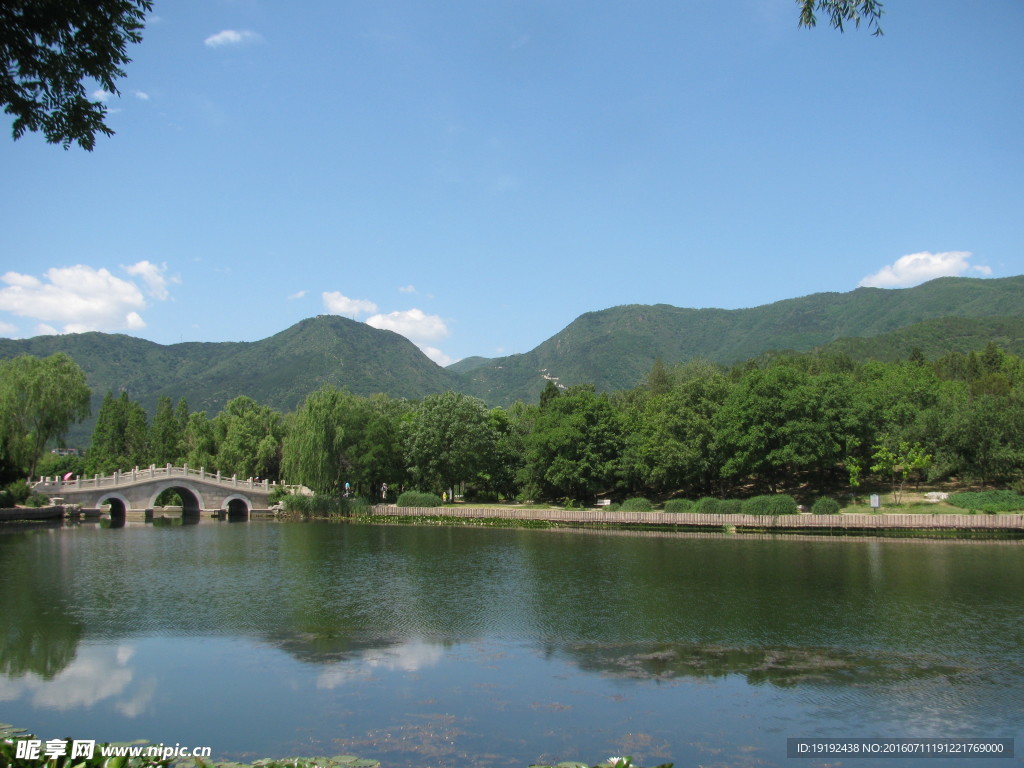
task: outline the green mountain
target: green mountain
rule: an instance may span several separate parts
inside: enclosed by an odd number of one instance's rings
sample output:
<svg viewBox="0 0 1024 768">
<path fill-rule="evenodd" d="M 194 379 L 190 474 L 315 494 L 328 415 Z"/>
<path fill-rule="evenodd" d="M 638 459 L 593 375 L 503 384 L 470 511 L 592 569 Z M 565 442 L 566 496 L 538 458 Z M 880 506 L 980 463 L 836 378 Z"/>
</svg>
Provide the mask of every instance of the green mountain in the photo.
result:
<svg viewBox="0 0 1024 768">
<path fill-rule="evenodd" d="M 1009 351 L 1024 355 L 1024 276 L 999 279 L 942 278 L 908 290 L 862 288 L 848 293 L 822 293 L 748 309 L 687 309 L 664 305 L 627 305 L 585 314 L 528 353 L 493 359 L 474 357 L 441 369 L 404 337 L 335 315 L 309 318 L 269 338 L 253 342 L 159 344 L 124 335 L 89 333 L 39 337 L 23 340 L 0 339 L 0 359 L 25 353 L 42 356 L 65 351 L 85 370 L 94 394 L 94 415 L 105 392 L 125 391 L 152 413 L 158 396 L 185 397 L 192 409 L 216 413 L 231 399 L 242 394 L 283 411 L 293 410 L 307 394 L 326 384 L 344 387 L 357 394 L 382 393 L 414 399 L 450 388 L 476 395 L 491 405 L 506 405 L 517 399 L 535 402 L 549 378 L 565 385 L 588 382 L 605 391 L 637 385 L 658 357 L 668 365 L 698 357 L 727 364 L 778 351 L 807 351 L 822 348 L 843 352 L 856 359 L 905 359 L 916 346 L 932 359 L 950 351 L 979 350 L 993 340 Z M 87 443 L 93 423 L 80 424 L 70 436 L 73 444 Z"/>
<path fill-rule="evenodd" d="M 988 342 L 994 342 L 1004 350 L 1019 356 L 1024 356 L 1024 316 L 975 318 L 949 317 L 925 321 L 877 336 L 866 338 L 844 338 L 821 347 L 822 351 L 845 354 L 856 361 L 871 359 L 888 362 L 908 359 L 910 352 L 915 348 L 919 349 L 927 360 L 939 358 L 948 352 L 966 353 L 981 350 Z"/>
<path fill-rule="evenodd" d="M 593 383 L 598 389 L 611 390 L 633 386 L 648 372 L 657 357 L 667 364 L 698 358 L 728 364 L 756 357 L 770 350 L 808 351 L 841 339 L 874 337 L 919 323 L 944 318 L 1024 317 L 1024 276 L 998 279 L 941 278 L 907 290 L 860 288 L 848 293 L 820 293 L 748 309 L 687 309 L 664 305 L 627 305 L 585 314 L 528 353 L 481 361 L 461 373 L 465 390 L 491 403 L 506 404 L 516 399 L 535 400 L 550 377 L 562 384 Z M 940 345 L 928 345 L 934 356 L 945 351 Z M 984 332 L 984 328 L 964 329 L 961 335 Z M 870 356 L 868 341 L 860 348 Z"/>
<path fill-rule="evenodd" d="M 400 335 L 338 316 L 328 315 L 307 319 L 269 338 L 254 342 L 183 343 L 166 346 L 120 334 L 89 333 L 39 337 L 23 340 L 0 339 L 0 359 L 25 353 L 43 357 L 63 350 L 85 370 L 93 395 L 94 417 L 106 391 L 126 391 L 152 414 L 159 396 L 185 397 L 193 410 L 206 410 L 212 415 L 221 410 L 227 401 L 242 394 L 280 410 L 293 410 L 308 393 L 325 384 L 348 388 L 352 393 L 365 395 L 381 392 L 398 397 L 415 398 L 460 387 L 459 379 L 427 358 L 415 345 Z M 74 429 L 72 442 L 86 442 L 93 426 L 91 420 Z"/>
</svg>

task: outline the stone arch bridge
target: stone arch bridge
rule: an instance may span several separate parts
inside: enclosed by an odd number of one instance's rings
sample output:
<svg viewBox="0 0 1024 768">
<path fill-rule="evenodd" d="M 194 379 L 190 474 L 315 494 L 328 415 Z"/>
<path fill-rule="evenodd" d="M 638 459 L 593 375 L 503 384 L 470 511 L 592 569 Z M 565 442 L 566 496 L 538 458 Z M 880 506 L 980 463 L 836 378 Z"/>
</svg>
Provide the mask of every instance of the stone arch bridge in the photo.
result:
<svg viewBox="0 0 1024 768">
<path fill-rule="evenodd" d="M 95 476 L 90 479 L 78 477 L 66 480 L 57 477 L 43 478 L 32 486 L 40 494 L 62 499 L 64 504 L 78 504 L 84 509 L 95 509 L 110 503 L 112 516 L 122 516 L 131 511 L 151 513 L 160 494 L 170 489 L 178 493 L 182 501 L 182 513 L 186 516 L 226 513 L 233 517 L 248 517 L 253 510 L 265 510 L 269 508 L 269 495 L 277 486 L 265 480 L 241 479 L 189 468 L 169 466 L 136 469 L 107 476 Z"/>
</svg>

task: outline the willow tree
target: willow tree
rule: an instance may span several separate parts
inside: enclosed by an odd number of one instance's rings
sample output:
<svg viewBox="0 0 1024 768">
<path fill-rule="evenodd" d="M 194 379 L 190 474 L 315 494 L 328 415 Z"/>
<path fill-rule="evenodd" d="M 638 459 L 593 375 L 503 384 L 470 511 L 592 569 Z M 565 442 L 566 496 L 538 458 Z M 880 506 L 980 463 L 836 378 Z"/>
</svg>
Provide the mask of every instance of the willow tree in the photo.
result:
<svg viewBox="0 0 1024 768">
<path fill-rule="evenodd" d="M 90 414 L 90 393 L 84 372 L 66 353 L 58 353 L 46 358 L 24 355 L 0 362 L 0 445 L 7 463 L 26 470 L 29 476 L 33 476 L 39 459 L 51 441 L 60 441 L 71 424 L 82 420 Z"/>
<path fill-rule="evenodd" d="M 842 32 L 849 23 L 859 28 L 863 21 L 870 28 L 874 28 L 874 35 L 879 36 L 883 34 L 880 24 L 880 19 L 883 14 L 883 3 L 878 0 L 795 0 L 800 7 L 799 26 L 810 28 L 816 27 L 818 12 L 827 15 L 830 25 Z"/>
<path fill-rule="evenodd" d="M 287 482 L 303 484 L 319 494 L 340 494 L 344 479 L 343 475 L 347 466 L 344 451 L 344 429 L 342 418 L 346 394 L 336 388 L 324 387 L 310 394 L 299 408 L 283 446 L 282 473 Z"/>
</svg>

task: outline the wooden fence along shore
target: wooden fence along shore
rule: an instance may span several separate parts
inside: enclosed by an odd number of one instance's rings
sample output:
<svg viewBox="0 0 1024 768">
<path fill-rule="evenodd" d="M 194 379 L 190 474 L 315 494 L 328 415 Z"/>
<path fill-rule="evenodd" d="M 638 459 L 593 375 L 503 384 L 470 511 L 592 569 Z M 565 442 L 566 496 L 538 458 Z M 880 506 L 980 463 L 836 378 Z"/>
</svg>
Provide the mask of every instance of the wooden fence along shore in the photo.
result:
<svg viewBox="0 0 1024 768">
<path fill-rule="evenodd" d="M 439 516 L 457 518 L 477 518 L 548 521 L 585 524 L 671 526 L 714 529 L 732 525 L 738 529 L 817 530 L 827 529 L 866 530 L 915 530 L 1024 531 L 1024 514 L 856 514 L 816 515 L 808 514 L 765 516 L 738 514 L 716 514 L 614 511 L 583 509 L 579 510 L 445 507 L 440 508 L 400 507 L 392 505 L 376 505 L 373 514 L 389 516 Z"/>
</svg>

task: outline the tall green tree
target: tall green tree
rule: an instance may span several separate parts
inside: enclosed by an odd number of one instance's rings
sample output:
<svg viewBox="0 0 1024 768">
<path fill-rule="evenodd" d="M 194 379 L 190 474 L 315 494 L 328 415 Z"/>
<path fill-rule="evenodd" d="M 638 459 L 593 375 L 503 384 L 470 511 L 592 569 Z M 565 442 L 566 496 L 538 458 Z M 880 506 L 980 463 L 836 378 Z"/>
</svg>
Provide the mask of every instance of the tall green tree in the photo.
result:
<svg viewBox="0 0 1024 768">
<path fill-rule="evenodd" d="M 27 472 L 29 476 L 35 476 L 36 464 L 50 442 L 61 440 L 69 426 L 87 417 L 90 411 L 90 393 L 83 370 L 66 354 L 59 353 L 43 359 L 26 355 L 0 362 L 0 449 L 3 453 L 3 462 Z"/>
<path fill-rule="evenodd" d="M 0 6 L 0 101 L 6 113 L 13 116 L 13 138 L 19 139 L 26 131 L 41 131 L 49 143 L 61 143 L 66 150 L 74 141 L 85 150 L 93 150 L 97 133 L 114 134 L 105 122 L 107 107 L 100 101 L 87 98 L 87 89 L 98 85 L 108 93 L 117 94 L 116 80 L 125 75 L 123 67 L 128 64 L 127 46 L 140 41 L 145 16 L 152 8 L 152 0 L 5 0 Z"/>
<path fill-rule="evenodd" d="M 308 395 L 297 411 L 289 433 L 283 445 L 282 468 L 284 478 L 288 483 L 305 485 L 316 493 L 340 495 L 348 468 L 345 456 L 343 414 L 345 393 L 333 387 L 324 387 Z"/>
<path fill-rule="evenodd" d="M 222 473 L 236 475 L 240 477 L 257 477 L 276 480 L 280 478 L 282 448 L 285 432 L 282 415 L 268 406 L 263 406 L 247 396 L 239 396 L 228 402 L 223 411 L 213 419 L 214 434 L 217 440 L 217 467 Z"/>
<path fill-rule="evenodd" d="M 627 421 L 622 458 L 623 474 L 635 492 L 663 493 L 678 490 L 709 493 L 717 477 L 714 418 L 732 386 L 719 367 L 707 363 L 691 362 L 666 379 L 671 383 L 658 394 L 633 402 L 623 415 Z"/>
<path fill-rule="evenodd" d="M 597 395 L 592 386 L 578 385 L 568 389 L 539 409 L 532 432 L 525 439 L 525 465 L 520 478 L 525 493 L 532 497 L 565 498 L 583 500 L 615 486 L 618 459 L 622 444 L 620 425 L 617 413 L 606 395 Z"/>
<path fill-rule="evenodd" d="M 717 449 L 722 457 L 721 476 L 733 482 L 744 482 L 751 479 L 773 491 L 799 474 L 810 473 L 821 483 L 830 470 L 835 469 L 860 441 L 861 429 L 857 411 L 854 405 L 852 379 L 844 374 L 809 375 L 798 366 L 783 362 L 763 370 L 753 369 L 744 374 L 715 415 Z"/>
<path fill-rule="evenodd" d="M 217 465 L 217 440 L 213 424 L 204 411 L 190 413 L 183 432 L 182 443 L 182 461 L 192 468 L 200 468 L 216 472 Z"/>
<path fill-rule="evenodd" d="M 416 406 L 405 423 L 405 456 L 413 480 L 421 489 L 441 492 L 477 478 L 485 469 L 494 449 L 496 437 L 492 429 L 488 411 L 482 400 L 449 390 L 444 393 L 427 396 Z"/>
<path fill-rule="evenodd" d="M 347 473 L 344 479 L 359 493 L 372 497 L 384 483 L 397 487 L 404 483 L 408 476 L 405 461 L 402 425 L 407 417 L 411 416 L 412 408 L 407 401 L 380 394 L 364 397 L 348 394 L 342 402 L 341 416 L 344 425 L 343 446 L 344 463 Z"/>
<path fill-rule="evenodd" d="M 181 458 L 182 429 L 172 404 L 171 397 L 163 396 L 158 399 L 156 410 L 150 428 L 150 434 L 151 462 L 158 465 L 177 464 Z"/>
<path fill-rule="evenodd" d="M 88 474 L 106 474 L 116 471 L 124 471 L 136 466 L 148 466 L 151 462 L 148 424 L 145 411 L 139 403 L 131 400 L 125 391 L 117 397 L 108 391 L 101 405 L 87 455 L 86 470 Z"/>
</svg>

